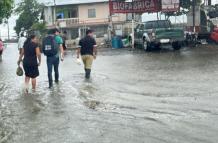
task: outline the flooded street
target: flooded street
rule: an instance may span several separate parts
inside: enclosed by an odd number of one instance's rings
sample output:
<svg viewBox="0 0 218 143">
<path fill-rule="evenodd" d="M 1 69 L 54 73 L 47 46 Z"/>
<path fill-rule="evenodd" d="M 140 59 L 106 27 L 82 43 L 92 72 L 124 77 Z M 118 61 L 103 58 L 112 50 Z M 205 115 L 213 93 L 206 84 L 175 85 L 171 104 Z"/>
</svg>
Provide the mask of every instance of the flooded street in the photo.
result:
<svg viewBox="0 0 218 143">
<path fill-rule="evenodd" d="M 133 52 L 126 49 L 118 50 L 102 49 L 93 66 L 92 79 L 89 81 L 84 80 L 84 75 L 83 66 L 75 63 L 75 52 L 68 51 L 64 61 L 60 67 L 60 73 L 61 79 L 60 83 L 51 90 L 48 89 L 47 70 L 44 57 L 40 71 L 40 76 L 38 79 L 37 92 L 25 97 L 22 90 L 23 88 L 24 77 L 16 77 L 16 64 L 18 56 L 17 44 L 10 44 L 5 51 L 3 57 L 3 62 L 0 63 L 0 143 L 217 143 L 218 137 L 218 47 L 204 48 L 186 48 L 176 52 L 168 50 L 147 53 L 137 50 Z"/>
</svg>

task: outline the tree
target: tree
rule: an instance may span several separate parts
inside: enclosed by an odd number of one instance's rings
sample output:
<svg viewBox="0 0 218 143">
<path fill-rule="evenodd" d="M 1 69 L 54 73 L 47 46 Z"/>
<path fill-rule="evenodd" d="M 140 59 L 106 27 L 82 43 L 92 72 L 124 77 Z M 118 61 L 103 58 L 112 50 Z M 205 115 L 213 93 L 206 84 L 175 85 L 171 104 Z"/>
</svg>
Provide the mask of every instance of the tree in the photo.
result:
<svg viewBox="0 0 218 143">
<path fill-rule="evenodd" d="M 42 11 L 43 7 L 44 6 L 36 1 L 38 0 L 22 0 L 19 4 L 15 11 L 18 14 L 20 14 L 18 19 L 17 19 L 15 28 L 14 29 L 18 35 L 22 27 L 24 30 L 29 31 L 34 24 L 39 22 L 40 18 L 40 15 Z"/>
<path fill-rule="evenodd" d="M 45 33 L 46 31 L 46 25 L 43 21 L 43 23 L 38 23 L 40 22 L 33 24 L 31 28 L 31 30 L 35 31 L 39 31 L 41 33 Z"/>
<path fill-rule="evenodd" d="M 12 12 L 13 6 L 14 1 L 12 0 L 0 0 L 0 23 L 2 23 L 5 18 L 9 18 Z"/>
</svg>

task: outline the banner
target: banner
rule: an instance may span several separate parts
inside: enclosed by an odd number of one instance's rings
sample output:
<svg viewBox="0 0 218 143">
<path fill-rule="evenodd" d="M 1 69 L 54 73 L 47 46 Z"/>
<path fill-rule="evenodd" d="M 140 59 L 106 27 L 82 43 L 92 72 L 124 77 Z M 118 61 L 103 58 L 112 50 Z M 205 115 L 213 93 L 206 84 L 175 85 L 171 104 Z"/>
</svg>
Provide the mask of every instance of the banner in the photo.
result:
<svg viewBox="0 0 218 143">
<path fill-rule="evenodd" d="M 158 7 L 157 0 L 139 0 L 131 2 L 123 2 L 110 0 L 109 2 L 110 4 L 110 12 L 111 14 L 116 13 L 136 13 L 153 12 L 158 12 Z"/>
<path fill-rule="evenodd" d="M 160 11 L 165 12 L 174 12 L 179 10 L 180 5 L 180 1 L 178 0 L 162 0 L 162 10 Z"/>
</svg>

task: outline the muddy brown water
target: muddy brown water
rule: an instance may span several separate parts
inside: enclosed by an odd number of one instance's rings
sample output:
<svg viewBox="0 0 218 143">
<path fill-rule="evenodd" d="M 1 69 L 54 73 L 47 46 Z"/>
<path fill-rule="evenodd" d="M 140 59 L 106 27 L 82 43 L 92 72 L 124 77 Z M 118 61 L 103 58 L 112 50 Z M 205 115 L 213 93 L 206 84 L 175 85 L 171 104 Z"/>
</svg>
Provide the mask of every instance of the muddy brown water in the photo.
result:
<svg viewBox="0 0 218 143">
<path fill-rule="evenodd" d="M 166 50 L 156 52 L 146 53 L 140 50 L 133 51 L 125 50 L 113 50 L 105 49 L 100 51 L 97 59 L 94 64 L 92 79 L 89 81 L 84 80 L 83 67 L 75 63 L 75 54 L 68 51 L 65 60 L 60 66 L 61 80 L 59 85 L 55 85 L 54 89 L 50 90 L 48 88 L 45 58 L 40 69 L 40 76 L 38 79 L 37 91 L 26 97 L 23 93 L 23 77 L 18 77 L 15 75 L 18 53 L 16 44 L 10 44 L 5 51 L 3 57 L 3 62 L 0 63 L 0 143 L 110 143 L 218 143 L 218 70 L 218 47 L 185 48 L 178 52 Z"/>
</svg>

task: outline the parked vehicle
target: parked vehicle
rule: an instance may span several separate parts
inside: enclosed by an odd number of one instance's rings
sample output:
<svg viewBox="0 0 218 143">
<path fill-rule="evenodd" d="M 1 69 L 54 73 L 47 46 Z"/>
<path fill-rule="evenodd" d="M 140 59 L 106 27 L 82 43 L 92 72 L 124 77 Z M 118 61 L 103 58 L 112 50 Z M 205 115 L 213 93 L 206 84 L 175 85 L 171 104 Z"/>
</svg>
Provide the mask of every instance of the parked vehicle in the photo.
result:
<svg viewBox="0 0 218 143">
<path fill-rule="evenodd" d="M 197 37 L 197 44 L 204 44 L 213 43 L 214 41 L 217 42 L 216 37 L 217 32 L 215 27 L 218 25 L 218 19 L 217 21 L 218 15 L 218 10 L 217 12 L 218 6 L 218 5 L 214 6 L 210 5 L 202 5 L 200 6 L 196 6 L 195 13 L 196 18 L 195 19 L 195 30 L 194 35 L 198 36 Z M 194 31 L 193 24 L 193 15 L 192 11 L 194 10 L 190 10 L 190 11 L 187 15 L 188 22 L 187 25 L 187 30 L 192 32 Z"/>
<path fill-rule="evenodd" d="M 211 39 L 217 43 L 218 43 L 218 27 L 216 28 L 215 28 L 213 32 L 211 34 Z"/>
<path fill-rule="evenodd" d="M 135 44 L 139 44 L 147 51 L 149 51 L 153 49 L 160 48 L 164 45 L 170 45 L 172 46 L 174 50 L 178 50 L 181 48 L 182 44 L 184 41 L 185 40 L 184 31 L 182 28 L 176 28 L 172 27 L 171 22 L 168 20 L 157 20 L 155 21 L 148 21 L 141 24 L 138 24 L 136 28 L 135 29 Z"/>
</svg>

